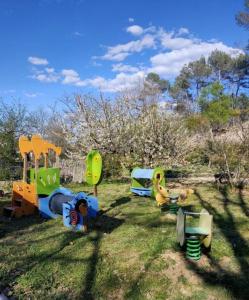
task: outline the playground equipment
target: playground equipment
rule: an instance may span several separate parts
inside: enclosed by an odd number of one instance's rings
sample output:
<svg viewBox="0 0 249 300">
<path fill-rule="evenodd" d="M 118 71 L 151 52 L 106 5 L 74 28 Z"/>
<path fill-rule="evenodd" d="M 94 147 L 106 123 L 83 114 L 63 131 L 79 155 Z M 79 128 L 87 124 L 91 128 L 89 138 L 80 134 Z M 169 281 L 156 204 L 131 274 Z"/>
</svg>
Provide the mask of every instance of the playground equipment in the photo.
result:
<svg viewBox="0 0 249 300">
<path fill-rule="evenodd" d="M 98 202 L 96 198 L 88 195 L 83 192 L 79 192 L 78 194 L 74 194 L 69 190 L 61 187 L 55 190 L 52 194 L 45 198 L 39 200 L 39 211 L 44 218 L 56 218 L 61 215 L 63 216 L 63 220 L 64 226 L 78 230 L 82 230 L 87 231 L 87 224 L 89 218 L 96 218 L 98 210 Z"/>
<path fill-rule="evenodd" d="M 200 213 L 183 211 L 180 207 L 177 213 L 177 224 L 176 228 L 177 232 L 177 240 L 182 248 L 183 247 L 186 246 L 186 257 L 193 260 L 199 260 L 201 256 L 201 245 L 206 252 L 208 252 L 211 250 L 212 232 L 212 226 L 213 216 L 209 214 L 206 209 L 202 209 Z M 199 215 L 199 221 L 198 226 L 187 226 L 187 221 L 189 221 L 187 217 L 195 217 Z"/>
<path fill-rule="evenodd" d="M 142 196 L 155 197 L 157 193 L 157 186 L 159 183 L 161 187 L 165 187 L 165 182 L 164 173 L 162 169 L 158 167 L 154 169 L 148 169 L 134 168 L 131 174 L 132 183 L 131 184 L 131 192 L 137 195 Z"/>
<path fill-rule="evenodd" d="M 58 166 L 59 160 L 59 156 L 61 153 L 61 148 L 54 145 L 42 139 L 40 136 L 34 135 L 30 140 L 26 137 L 22 136 L 19 140 L 19 149 L 24 162 L 23 167 L 23 180 L 14 182 L 11 206 L 4 208 L 3 214 L 8 217 L 14 217 L 18 218 L 25 215 L 32 215 L 38 210 L 44 218 L 55 218 L 59 215 L 63 216 L 64 225 L 68 227 L 72 227 L 77 230 L 83 229 L 86 230 L 88 217 L 96 217 L 98 210 L 98 203 L 97 198 L 88 195 L 82 192 L 74 195 L 70 190 L 60 187 L 60 169 L 57 167 L 49 167 L 49 155 L 52 151 L 55 155 L 56 166 Z M 29 159 L 31 154 L 34 162 L 34 168 L 29 168 Z M 42 158 L 44 163 L 44 167 L 38 167 Z"/>
<path fill-rule="evenodd" d="M 97 196 L 97 185 L 101 182 L 102 178 L 102 158 L 100 154 L 97 150 L 93 150 L 89 152 L 86 158 L 86 181 L 89 185 L 93 185 L 94 189 L 94 195 Z"/>
<path fill-rule="evenodd" d="M 176 214 L 180 206 L 179 205 L 180 202 L 187 200 L 190 195 L 194 192 L 192 189 L 187 189 L 183 190 L 173 191 L 168 190 L 164 187 L 159 184 L 156 184 L 156 200 L 159 207 L 162 207 L 168 205 L 169 207 L 169 212 L 173 214 Z"/>
</svg>

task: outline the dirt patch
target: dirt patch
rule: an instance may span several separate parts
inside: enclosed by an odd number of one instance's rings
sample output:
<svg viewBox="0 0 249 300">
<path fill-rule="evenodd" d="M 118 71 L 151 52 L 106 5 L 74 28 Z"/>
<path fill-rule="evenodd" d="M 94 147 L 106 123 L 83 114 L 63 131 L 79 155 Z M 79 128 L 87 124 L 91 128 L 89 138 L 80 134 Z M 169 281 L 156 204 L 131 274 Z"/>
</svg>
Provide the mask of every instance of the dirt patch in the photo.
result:
<svg viewBox="0 0 249 300">
<path fill-rule="evenodd" d="M 168 274 L 167 275 L 172 281 L 173 285 L 180 283 L 182 278 L 186 278 L 186 283 L 191 284 L 197 285 L 201 283 L 202 279 L 190 268 L 191 264 L 197 264 L 198 266 L 199 267 L 208 268 L 210 267 L 210 263 L 207 257 L 206 256 L 202 256 L 200 260 L 196 262 L 194 261 L 188 262 L 184 256 L 184 253 L 178 252 L 173 252 L 169 250 L 162 254 L 162 258 L 167 262 L 168 268 L 164 271 Z"/>
<path fill-rule="evenodd" d="M 113 300 L 123 300 L 124 298 L 124 291 L 123 289 L 119 289 L 117 290 L 116 290 L 113 292 L 109 294 L 108 293 L 107 299 L 110 300 L 108 299 Z"/>
</svg>

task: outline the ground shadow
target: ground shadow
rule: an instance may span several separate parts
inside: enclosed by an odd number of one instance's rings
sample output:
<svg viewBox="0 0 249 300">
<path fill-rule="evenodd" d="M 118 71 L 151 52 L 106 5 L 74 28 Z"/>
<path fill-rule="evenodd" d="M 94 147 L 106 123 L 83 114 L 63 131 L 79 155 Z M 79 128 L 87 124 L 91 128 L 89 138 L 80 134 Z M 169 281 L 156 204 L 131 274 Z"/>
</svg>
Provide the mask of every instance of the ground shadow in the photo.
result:
<svg viewBox="0 0 249 300">
<path fill-rule="evenodd" d="M 230 246 L 233 252 L 233 255 L 237 261 L 240 269 L 238 273 L 225 269 L 217 260 L 213 258 L 212 253 L 208 256 L 212 269 L 211 271 L 202 269 L 198 264 L 190 262 L 191 268 L 206 282 L 211 285 L 217 285 L 225 287 L 232 294 L 235 299 L 248 299 L 249 289 L 248 283 L 249 273 L 249 264 L 247 258 L 249 254 L 249 247 L 247 242 L 241 234 L 236 224 L 235 217 L 230 206 L 231 202 L 229 198 L 227 186 L 223 186 L 218 190 L 222 196 L 220 200 L 224 210 L 224 213 L 219 212 L 212 204 L 208 202 L 196 191 L 196 195 L 202 207 L 208 210 L 213 216 L 214 222 Z"/>
</svg>

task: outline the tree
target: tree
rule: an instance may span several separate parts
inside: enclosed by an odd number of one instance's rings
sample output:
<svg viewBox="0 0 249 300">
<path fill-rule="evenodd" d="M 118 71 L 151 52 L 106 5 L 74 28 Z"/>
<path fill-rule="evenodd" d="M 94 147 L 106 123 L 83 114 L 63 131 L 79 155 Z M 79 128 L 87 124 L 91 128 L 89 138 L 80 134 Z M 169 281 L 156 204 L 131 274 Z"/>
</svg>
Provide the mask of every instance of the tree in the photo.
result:
<svg viewBox="0 0 249 300">
<path fill-rule="evenodd" d="M 236 20 L 238 25 L 243 27 L 247 30 L 249 30 L 249 0 L 244 0 L 244 3 L 245 11 L 240 11 L 236 16 Z M 248 49 L 249 47 L 249 43 L 247 47 Z"/>
<path fill-rule="evenodd" d="M 161 79 L 159 75 L 151 72 L 147 75 L 145 80 L 145 84 L 148 84 L 157 87 L 161 93 L 163 93 L 168 90 L 169 90 L 170 86 L 170 85 L 169 81 L 165 80 L 166 79 Z"/>
<path fill-rule="evenodd" d="M 178 113 L 183 114 L 189 114 L 191 110 L 192 98 L 192 96 L 190 92 L 190 85 L 191 87 L 188 71 L 185 67 L 180 72 L 180 73 L 176 78 L 174 83 L 170 88 L 169 92 L 172 98 L 176 100 L 176 107 L 175 109 Z"/>
<path fill-rule="evenodd" d="M 240 11 L 236 16 L 236 20 L 238 24 L 239 25 L 246 28 L 247 29 L 249 29 L 249 0 L 245 0 L 244 3 L 245 11 Z"/>
<path fill-rule="evenodd" d="M 212 69 L 212 72 L 214 76 L 214 80 L 221 82 L 222 80 L 226 79 L 227 75 L 231 70 L 232 66 L 232 57 L 224 52 L 218 50 L 214 50 L 210 55 L 208 59 L 208 63 L 209 63 Z"/>
<path fill-rule="evenodd" d="M 192 87 L 195 91 L 196 99 L 197 97 L 198 99 L 200 90 L 208 84 L 209 80 L 209 76 L 211 73 L 211 69 L 209 65 L 207 63 L 205 58 L 203 57 L 202 56 L 199 60 L 189 63 L 187 67 L 187 71 L 189 78 L 190 81 L 192 85 Z"/>
<path fill-rule="evenodd" d="M 27 113 L 26 108 L 17 101 L 10 104 L 6 104 L 3 100 L 0 100 L 0 178 L 4 179 L 4 180 L 17 175 L 13 168 L 17 166 L 19 162 L 18 147 L 17 148 L 18 140 L 19 136 L 26 133 L 27 127 Z"/>
<path fill-rule="evenodd" d="M 234 97 L 237 98 L 240 90 L 242 88 L 249 88 L 249 56 L 247 55 L 242 54 L 232 59 L 232 62 L 230 71 L 227 75 L 227 77 L 231 84 L 235 85 L 235 92 Z"/>
<path fill-rule="evenodd" d="M 232 100 L 230 96 L 224 94 L 224 88 L 219 82 L 215 82 L 202 89 L 201 95 L 199 101 L 200 108 L 203 115 L 209 120 L 212 130 L 217 130 L 227 124 L 232 115 L 232 110 L 231 108 Z"/>
</svg>

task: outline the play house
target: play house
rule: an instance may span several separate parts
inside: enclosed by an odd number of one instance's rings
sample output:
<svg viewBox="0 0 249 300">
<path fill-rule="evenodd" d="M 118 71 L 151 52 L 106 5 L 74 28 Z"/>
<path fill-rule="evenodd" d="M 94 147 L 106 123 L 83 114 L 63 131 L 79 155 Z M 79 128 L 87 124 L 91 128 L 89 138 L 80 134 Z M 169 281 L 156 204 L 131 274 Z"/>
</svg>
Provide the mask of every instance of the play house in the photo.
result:
<svg viewBox="0 0 249 300">
<path fill-rule="evenodd" d="M 144 196 L 155 197 L 157 190 L 157 185 L 159 184 L 164 187 L 165 187 L 165 180 L 164 173 L 163 169 L 162 169 L 158 167 L 153 169 L 148 169 L 134 168 L 131 174 L 131 192 L 135 194 L 140 196 Z"/>
</svg>

